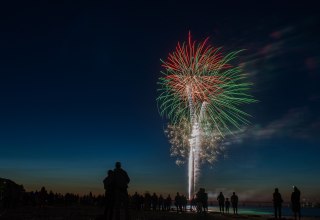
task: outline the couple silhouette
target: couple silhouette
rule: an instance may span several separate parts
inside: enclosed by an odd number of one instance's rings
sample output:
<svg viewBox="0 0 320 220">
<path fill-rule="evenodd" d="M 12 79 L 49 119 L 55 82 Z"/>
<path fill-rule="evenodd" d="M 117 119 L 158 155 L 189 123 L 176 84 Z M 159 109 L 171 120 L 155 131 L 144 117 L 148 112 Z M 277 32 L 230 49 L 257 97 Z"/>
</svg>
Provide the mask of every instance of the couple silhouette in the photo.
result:
<svg viewBox="0 0 320 220">
<path fill-rule="evenodd" d="M 114 215 L 116 220 L 120 220 L 120 213 L 122 209 L 126 220 L 130 220 L 129 209 L 129 198 L 127 189 L 130 179 L 126 171 L 122 169 L 120 162 L 115 162 L 115 170 L 108 170 L 108 176 L 103 180 L 105 192 L 105 210 L 104 214 L 106 219 L 112 220 Z"/>
</svg>

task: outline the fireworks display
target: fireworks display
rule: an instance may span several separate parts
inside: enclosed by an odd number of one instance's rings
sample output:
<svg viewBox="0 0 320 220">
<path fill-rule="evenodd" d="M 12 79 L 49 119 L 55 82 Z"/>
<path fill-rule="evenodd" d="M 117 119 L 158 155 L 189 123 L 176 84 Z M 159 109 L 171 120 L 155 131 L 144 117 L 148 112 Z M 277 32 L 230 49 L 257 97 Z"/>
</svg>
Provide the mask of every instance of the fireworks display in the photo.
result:
<svg viewBox="0 0 320 220">
<path fill-rule="evenodd" d="M 158 101 L 161 114 L 166 116 L 170 121 L 166 132 L 169 138 L 171 145 L 171 155 L 177 157 L 177 164 L 183 163 L 184 160 L 188 159 L 189 193 L 189 199 L 193 196 L 196 188 L 201 163 L 206 162 L 213 163 L 217 158 L 221 151 L 220 141 L 225 135 L 235 128 L 240 129 L 241 125 L 248 123 L 248 114 L 238 108 L 240 105 L 256 101 L 247 93 L 251 84 L 243 81 L 246 77 L 239 66 L 232 64 L 240 50 L 223 55 L 220 48 L 215 48 L 208 44 L 208 38 L 199 43 L 192 41 L 190 32 L 187 43 L 178 43 L 175 51 L 169 54 L 167 60 L 161 60 L 165 71 L 160 72 L 164 75 L 159 79 L 160 89 L 159 87 L 160 94 L 157 100 Z"/>
</svg>

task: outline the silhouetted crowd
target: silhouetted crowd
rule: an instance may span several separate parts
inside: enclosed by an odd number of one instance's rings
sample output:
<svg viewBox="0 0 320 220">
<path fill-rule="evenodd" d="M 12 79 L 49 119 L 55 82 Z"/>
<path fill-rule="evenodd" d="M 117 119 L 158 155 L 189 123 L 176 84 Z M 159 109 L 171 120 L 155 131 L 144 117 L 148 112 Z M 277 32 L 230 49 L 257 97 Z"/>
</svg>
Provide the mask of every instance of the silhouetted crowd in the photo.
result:
<svg viewBox="0 0 320 220">
<path fill-rule="evenodd" d="M 165 198 L 160 194 L 158 197 L 156 193 L 153 193 L 152 195 L 148 192 L 147 192 L 143 195 L 141 195 L 136 192 L 130 198 L 131 204 L 133 209 L 136 210 L 145 210 L 150 211 L 148 210 L 158 211 L 156 210 L 163 211 L 169 211 L 171 208 L 172 203 L 172 199 L 170 195 L 169 195 Z"/>
<path fill-rule="evenodd" d="M 105 219 L 120 219 L 120 213 L 125 216 L 125 219 L 130 219 L 129 209 L 140 211 L 167 211 L 186 212 L 189 204 L 190 211 L 201 213 L 206 213 L 208 210 L 208 196 L 204 188 L 200 188 L 193 198 L 188 200 L 186 196 L 177 192 L 173 199 L 170 194 L 165 197 L 160 194 L 146 192 L 143 195 L 136 192 L 130 197 L 127 190 L 130 179 L 126 171 L 121 168 L 121 162 L 116 162 L 114 170 L 109 170 L 107 176 L 103 181 L 105 194 L 96 196 L 91 193 L 81 196 L 71 193 L 61 194 L 48 191 L 43 186 L 39 191 L 25 192 L 23 186 L 15 184 L 12 180 L 0 178 L 0 209 L 13 209 L 19 206 L 31 206 L 40 208 L 48 206 L 62 206 L 83 205 L 90 206 L 105 207 L 104 215 Z M 233 210 L 233 214 L 238 214 L 238 203 L 239 199 L 234 191 L 230 198 L 226 198 L 221 191 L 217 198 L 219 209 L 221 214 L 229 214 L 230 205 Z M 301 218 L 300 190 L 295 186 L 291 195 L 291 207 L 296 220 Z M 282 215 L 281 211 L 283 200 L 278 188 L 275 188 L 273 195 L 274 217 L 281 219 Z"/>
<path fill-rule="evenodd" d="M 10 192 L 9 194 L 3 195 L 3 199 L 0 203 L 0 207 L 3 209 L 10 209 L 15 208 L 19 206 L 30 206 L 42 208 L 48 206 L 60 206 L 79 205 L 100 206 L 104 206 L 104 201 L 105 199 L 103 195 L 93 196 L 91 192 L 87 195 L 80 196 L 76 194 L 70 193 L 63 194 L 59 193 L 55 193 L 51 191 L 47 192 L 44 186 L 38 191 L 24 192 L 16 192 L 13 194 Z"/>
</svg>

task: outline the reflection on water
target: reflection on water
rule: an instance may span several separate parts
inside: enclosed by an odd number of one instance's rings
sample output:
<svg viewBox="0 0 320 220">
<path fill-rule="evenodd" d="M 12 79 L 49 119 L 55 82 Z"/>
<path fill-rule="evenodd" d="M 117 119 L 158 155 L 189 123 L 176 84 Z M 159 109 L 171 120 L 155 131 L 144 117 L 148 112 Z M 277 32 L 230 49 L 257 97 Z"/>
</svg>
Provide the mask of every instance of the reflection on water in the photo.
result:
<svg viewBox="0 0 320 220">
<path fill-rule="evenodd" d="M 273 207 L 253 207 L 247 206 L 245 207 L 239 207 L 238 209 L 238 213 L 241 214 L 261 215 L 273 215 Z M 320 217 L 320 208 L 302 208 L 301 211 L 302 216 L 315 217 Z M 293 215 L 292 210 L 288 207 L 283 207 L 282 210 L 282 215 L 285 216 L 291 216 Z M 209 211 L 218 212 L 219 212 L 219 207 L 215 206 L 209 206 Z M 233 212 L 232 206 L 229 210 L 230 213 L 234 213 Z"/>
</svg>

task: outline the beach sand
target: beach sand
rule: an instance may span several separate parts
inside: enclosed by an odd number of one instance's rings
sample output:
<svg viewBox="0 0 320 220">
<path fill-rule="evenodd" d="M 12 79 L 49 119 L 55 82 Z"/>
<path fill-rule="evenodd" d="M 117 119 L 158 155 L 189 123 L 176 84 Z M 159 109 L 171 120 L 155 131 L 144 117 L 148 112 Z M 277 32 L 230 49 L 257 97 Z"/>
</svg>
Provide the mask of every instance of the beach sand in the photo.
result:
<svg viewBox="0 0 320 220">
<path fill-rule="evenodd" d="M 41 208 L 35 207 L 22 207 L 0 212 L 0 220 L 60 220 L 66 219 L 71 220 L 100 220 L 104 219 L 103 215 L 103 208 L 96 207 L 78 206 L 72 207 L 45 207 Z M 182 213 L 177 213 L 174 211 L 168 212 L 158 211 L 152 212 L 154 211 L 131 211 L 131 220 L 160 220 L 164 219 L 173 220 L 240 220 L 244 219 L 251 220 L 268 220 L 275 219 L 271 216 L 265 215 L 236 215 L 228 214 L 222 215 L 216 212 L 211 212 L 204 214 L 190 213 L 192 212 Z M 303 220 L 313 220 L 320 219 L 319 217 L 302 217 Z M 291 216 L 289 217 L 284 217 L 283 220 L 295 219 Z M 122 215 L 120 219 L 124 219 Z"/>
</svg>

